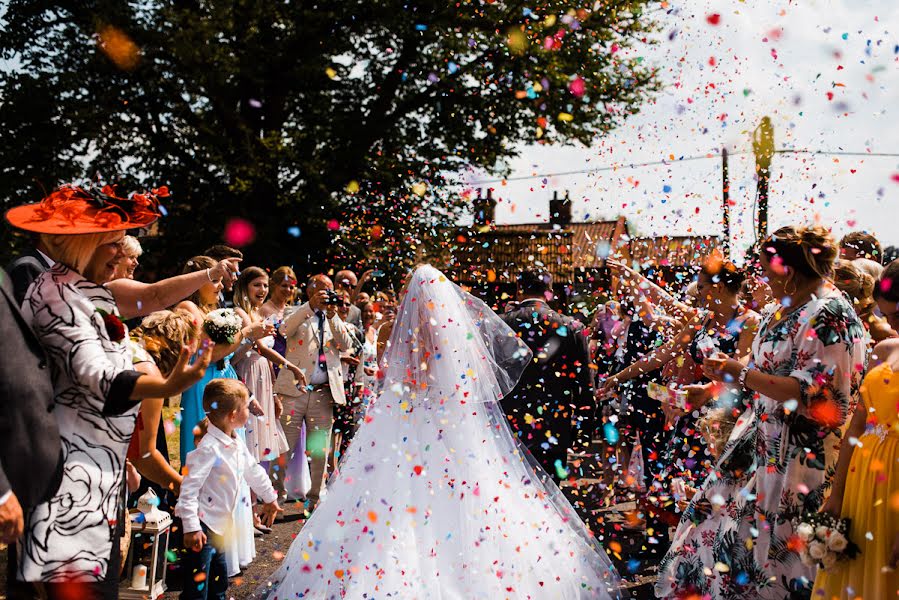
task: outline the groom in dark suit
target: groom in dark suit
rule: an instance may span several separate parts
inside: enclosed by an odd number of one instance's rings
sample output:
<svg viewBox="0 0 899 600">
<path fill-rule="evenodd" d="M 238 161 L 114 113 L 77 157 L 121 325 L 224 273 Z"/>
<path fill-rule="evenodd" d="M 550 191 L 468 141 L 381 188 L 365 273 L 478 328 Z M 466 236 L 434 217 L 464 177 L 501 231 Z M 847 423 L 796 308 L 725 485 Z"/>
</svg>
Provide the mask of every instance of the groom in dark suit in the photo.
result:
<svg viewBox="0 0 899 600">
<path fill-rule="evenodd" d="M 3 341 L 4 354 L 0 364 L 0 468 L 0 541 L 10 545 L 8 588 L 8 597 L 12 599 L 30 597 L 30 585 L 15 580 L 15 541 L 23 534 L 23 514 L 35 505 L 52 496 L 58 488 L 62 474 L 62 454 L 60 438 L 53 411 L 54 393 L 47 362 L 38 340 L 19 311 L 19 305 L 14 296 L 11 278 L 0 268 L 0 337 Z"/>
<path fill-rule="evenodd" d="M 524 272 L 519 275 L 517 283 L 517 303 L 501 317 L 533 352 L 534 358 L 511 393 L 501 401 L 513 430 L 545 470 L 558 482 L 567 477 L 567 452 L 575 440 L 575 422 L 589 425 L 595 406 L 588 342 L 580 322 L 556 312 L 549 307 L 547 300 L 552 297 L 552 278 L 547 272 Z"/>
</svg>

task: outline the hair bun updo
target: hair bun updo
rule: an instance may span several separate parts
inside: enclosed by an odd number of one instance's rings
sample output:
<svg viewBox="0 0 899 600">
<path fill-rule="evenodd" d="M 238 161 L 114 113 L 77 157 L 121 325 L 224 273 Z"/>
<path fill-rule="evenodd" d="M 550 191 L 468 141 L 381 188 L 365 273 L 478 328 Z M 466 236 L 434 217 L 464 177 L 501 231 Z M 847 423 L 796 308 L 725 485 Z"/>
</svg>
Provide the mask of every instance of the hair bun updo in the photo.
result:
<svg viewBox="0 0 899 600">
<path fill-rule="evenodd" d="M 802 227 L 786 226 L 779 229 L 769 236 L 762 246 L 763 251 L 771 258 L 775 255 L 779 257 L 783 265 L 790 268 L 808 278 L 829 278 L 833 272 L 834 263 L 838 255 L 838 245 L 828 230 L 820 225 Z"/>
</svg>

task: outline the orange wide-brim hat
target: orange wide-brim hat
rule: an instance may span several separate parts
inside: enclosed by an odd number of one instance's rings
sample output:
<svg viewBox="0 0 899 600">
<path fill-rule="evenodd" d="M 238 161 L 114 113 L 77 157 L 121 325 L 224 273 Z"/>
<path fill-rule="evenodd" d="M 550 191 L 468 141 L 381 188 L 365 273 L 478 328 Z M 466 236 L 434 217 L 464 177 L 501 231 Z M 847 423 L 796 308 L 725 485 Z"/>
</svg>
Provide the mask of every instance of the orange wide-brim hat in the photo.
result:
<svg viewBox="0 0 899 600">
<path fill-rule="evenodd" d="M 136 193 L 127 198 L 117 197 L 114 186 L 107 185 L 101 188 L 93 185 L 86 187 L 67 184 L 55 189 L 39 203 L 14 207 L 5 213 L 7 221 L 16 228 L 37 233 L 70 235 L 108 232 L 147 227 L 163 214 L 158 198 L 169 196 L 166 186 L 144 193 Z"/>
</svg>

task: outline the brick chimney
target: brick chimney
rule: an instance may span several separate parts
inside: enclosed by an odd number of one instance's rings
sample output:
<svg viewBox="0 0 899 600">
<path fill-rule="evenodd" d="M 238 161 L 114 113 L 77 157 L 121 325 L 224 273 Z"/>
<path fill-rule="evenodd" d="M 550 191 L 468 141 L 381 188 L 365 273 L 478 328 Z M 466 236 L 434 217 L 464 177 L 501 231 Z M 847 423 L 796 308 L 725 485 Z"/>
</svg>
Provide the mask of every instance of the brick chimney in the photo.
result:
<svg viewBox="0 0 899 600">
<path fill-rule="evenodd" d="M 482 196 L 482 191 L 479 187 L 477 198 L 473 201 L 472 206 L 474 214 L 474 225 L 477 227 L 485 227 L 493 225 L 495 220 L 495 208 L 497 203 L 492 196 L 492 189 L 488 187 L 486 198 Z"/>
<path fill-rule="evenodd" d="M 549 203 L 550 223 L 557 225 L 567 225 L 571 223 L 571 204 L 568 192 L 567 190 L 563 199 L 558 199 L 558 193 L 554 190 L 553 197 Z"/>
</svg>

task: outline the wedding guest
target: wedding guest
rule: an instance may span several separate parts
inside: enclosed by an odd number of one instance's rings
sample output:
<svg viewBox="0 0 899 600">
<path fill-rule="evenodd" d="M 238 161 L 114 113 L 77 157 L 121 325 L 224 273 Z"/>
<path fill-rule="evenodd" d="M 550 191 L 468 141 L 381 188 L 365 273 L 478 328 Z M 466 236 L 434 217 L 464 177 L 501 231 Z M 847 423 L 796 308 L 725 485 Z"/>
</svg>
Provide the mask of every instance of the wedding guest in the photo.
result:
<svg viewBox="0 0 899 600">
<path fill-rule="evenodd" d="M 202 255 L 210 258 L 216 261 L 229 260 L 227 259 L 235 260 L 239 262 L 243 260 L 244 256 L 240 250 L 226 245 L 218 244 L 210 247 L 205 250 Z M 230 308 L 233 306 L 231 297 L 233 289 L 234 279 L 223 279 L 223 290 L 219 295 L 219 308 Z"/>
<path fill-rule="evenodd" d="M 138 239 L 127 234 L 123 239 L 121 251 L 121 256 L 115 270 L 113 279 L 122 279 L 120 278 L 134 279 L 134 273 L 139 263 L 139 257 L 143 254 L 143 250 Z"/>
<path fill-rule="evenodd" d="M 356 384 L 356 374 L 360 369 L 361 359 L 360 354 L 363 342 L 363 334 L 361 329 L 348 321 L 349 311 L 353 305 L 350 298 L 350 294 L 345 288 L 337 291 L 339 302 L 337 306 L 337 315 L 347 324 L 347 328 L 353 339 L 353 345 L 351 349 L 341 353 L 341 366 L 343 375 L 344 387 L 347 400 L 345 405 L 334 405 L 335 421 L 333 428 L 330 469 L 336 470 L 340 458 L 346 449 L 353 436 L 355 425 L 354 417 L 361 401 L 361 396 Z"/>
<path fill-rule="evenodd" d="M 165 398 L 143 398 L 137 418 L 136 425 L 128 450 L 127 457 L 144 479 L 137 493 L 138 497 L 149 488 L 154 489 L 164 506 L 174 506 L 174 498 L 179 494 L 182 477 L 171 465 L 162 419 L 162 412 Z M 135 370 L 152 375 L 163 376 L 171 372 L 176 363 L 181 347 L 188 346 L 195 342 L 199 335 L 199 328 L 192 315 L 184 310 L 154 312 L 144 318 L 140 326 L 131 333 L 130 342 L 133 355 L 132 360 Z"/>
<path fill-rule="evenodd" d="M 286 355 L 287 344 L 286 339 L 278 330 L 284 318 L 285 311 L 293 301 L 297 290 L 297 277 L 293 269 L 287 266 L 281 266 L 272 272 L 270 280 L 270 295 L 258 312 L 263 319 L 272 319 L 275 330 L 273 349 L 282 356 Z M 275 376 L 279 373 L 280 365 L 273 365 Z"/>
<path fill-rule="evenodd" d="M 277 501 L 277 496 L 265 471 L 250 453 L 236 430 L 245 427 L 249 416 L 249 395 L 245 386 L 233 379 L 214 379 L 205 387 L 203 405 L 208 414 L 208 427 L 196 449 L 190 453 L 180 498 L 174 513 L 182 519 L 184 534 L 184 545 L 188 550 L 183 559 L 184 584 L 180 599 L 187 600 L 225 599 L 228 586 L 228 555 L 230 548 L 227 538 L 235 529 L 233 509 L 241 500 L 241 485 L 248 485 L 264 500 L 263 511 L 265 521 L 269 527 L 280 510 Z"/>
<path fill-rule="evenodd" d="M 347 309 L 348 311 L 348 318 L 343 320 L 351 324 L 360 329 L 361 329 L 361 317 L 360 308 L 354 303 L 362 287 L 370 278 L 373 271 L 370 270 L 363 273 L 362 278 L 358 279 L 354 272 L 350 270 L 341 270 L 336 273 L 335 278 L 335 289 L 339 291 L 342 290 L 346 291 L 349 297 L 350 305 Z"/>
<path fill-rule="evenodd" d="M 896 400 L 899 394 L 899 339 L 895 335 L 878 343 L 873 349 L 872 360 L 875 364 L 866 375 L 860 389 L 861 397 L 841 446 L 831 493 L 822 510 L 833 516 L 850 519 L 850 537 L 860 547 L 861 553 L 853 559 L 840 562 L 818 573 L 812 598 L 886 598 L 894 596 L 899 588 L 899 525 L 895 505 L 899 492 L 899 480 L 896 476 L 896 465 L 899 460 L 899 419 L 896 408 Z M 899 328 L 899 261 L 887 265 L 882 277 L 874 287 L 877 305 L 894 331 Z"/>
<path fill-rule="evenodd" d="M 840 241 L 840 258 L 848 260 L 854 260 L 860 258 L 869 259 L 882 264 L 882 259 L 883 255 L 880 243 L 875 236 L 869 233 L 861 231 L 856 231 L 846 234 Z"/>
<path fill-rule="evenodd" d="M 273 350 L 284 357 L 287 353 L 287 341 L 280 331 L 280 326 L 286 314 L 298 307 L 293 306 L 297 292 L 297 277 L 293 269 L 287 265 L 274 270 L 271 276 L 270 296 L 260 309 L 260 315 L 265 319 L 271 319 L 275 328 Z M 290 455 L 293 448 L 289 449 L 270 464 L 270 474 L 279 493 L 284 493 L 286 501 L 303 499 L 311 484 L 308 461 L 303 451 Z M 274 397 L 275 404 L 274 417 L 280 420 L 283 414 L 283 404 L 280 395 L 276 393 Z M 301 424 L 296 444 L 299 448 L 306 449 L 306 433 L 305 424 Z M 275 380 L 280 372 L 280 365 L 273 364 Z M 285 415 L 284 420 L 292 420 L 293 415 Z"/>
<path fill-rule="evenodd" d="M 300 367 L 309 383 L 304 390 L 298 389 L 293 373 L 282 369 L 275 384 L 275 392 L 280 394 L 283 402 L 282 423 L 289 445 L 295 452 L 301 424 L 307 424 L 307 437 L 306 450 L 311 458 L 312 488 L 306 496 L 313 504 L 317 504 L 326 478 L 326 467 L 334 417 L 333 404 L 346 404 L 340 357 L 340 353 L 349 350 L 354 343 L 347 326 L 337 315 L 336 297 L 331 280 L 326 275 L 316 275 L 311 278 L 307 286 L 308 301 L 284 319 L 279 329 L 287 340 L 287 359 Z"/>
<path fill-rule="evenodd" d="M 850 261 L 843 259 L 838 259 L 835 266 L 833 282 L 838 289 L 846 294 L 870 337 L 872 345 L 883 340 L 896 336 L 896 334 L 890 327 L 886 320 L 874 314 L 875 301 L 874 299 L 875 279 L 866 272 L 857 267 L 861 259 Z"/>
<path fill-rule="evenodd" d="M 356 372 L 356 383 L 360 393 L 360 401 L 354 413 L 354 422 L 357 427 L 377 394 L 378 386 L 378 373 L 377 346 L 378 326 L 374 304 L 369 302 L 361 306 L 361 314 L 363 326 L 363 341 L 360 358 L 361 362 Z"/>
<path fill-rule="evenodd" d="M 542 467 L 557 483 L 567 478 L 567 452 L 575 440 L 575 422 L 594 411 L 593 383 L 587 339 L 582 324 L 551 309 L 547 303 L 552 293 L 552 279 L 550 273 L 525 271 L 517 277 L 517 305 L 500 317 L 532 351 L 535 358 L 528 366 L 515 388 L 501 401 L 512 429 Z"/>
<path fill-rule="evenodd" d="M 274 397 L 272 375 L 272 365 L 290 370 L 300 386 L 305 386 L 305 377 L 301 370 L 274 350 L 274 336 L 267 336 L 254 340 L 245 339 L 231 360 L 239 379 L 245 383 L 251 395 L 260 405 L 263 415 L 253 415 L 246 428 L 246 445 L 258 462 L 273 460 L 289 450 L 288 445 L 277 414 Z M 271 325 L 274 329 L 273 319 L 263 318 L 260 310 L 269 292 L 269 277 L 265 271 L 257 267 L 250 267 L 243 270 L 235 287 L 233 300 L 236 312 L 241 316 L 245 328 L 256 324 Z"/>
<path fill-rule="evenodd" d="M 370 295 L 366 292 L 359 292 L 355 298 L 354 303 L 361 311 L 363 306 L 371 301 Z"/>
<path fill-rule="evenodd" d="M 53 496 L 61 480 L 63 469 L 63 457 L 58 428 L 53 414 L 54 392 L 45 352 L 21 312 L 9 276 L 0 268 L 0 336 L 4 341 L 5 358 L 0 361 L 0 398 L 5 399 L 3 409 L 0 413 L 0 524 L 0 542 L 9 545 L 7 564 L 7 594 L 11 599 L 29 596 L 30 588 L 16 580 L 17 567 L 16 544 L 24 532 L 24 516 L 30 509 Z"/>
<path fill-rule="evenodd" d="M 174 396 L 202 377 L 211 355 L 207 352 L 192 366 L 187 366 L 188 353 L 185 348 L 168 378 L 140 373 L 131 369 L 131 355 L 113 293 L 101 284 L 109 279 L 125 230 L 148 225 L 160 215 L 155 194 L 141 195 L 141 201 L 122 201 L 109 186 L 100 190 L 66 186 L 55 190 L 39 204 L 17 206 L 5 215 L 12 226 L 39 233 L 57 261 L 54 267 L 38 276 L 27 291 L 22 311 L 48 355 L 53 380 L 55 400 L 53 411 L 63 444 L 63 481 L 50 500 L 37 504 L 27 515 L 17 579 L 40 584 L 47 598 L 117 598 L 121 555 L 118 542 L 124 531 L 125 455 L 134 427 L 140 398 Z"/>
<path fill-rule="evenodd" d="M 49 255 L 52 251 L 41 239 L 40 234 L 32 234 L 33 241 L 32 246 L 21 255 L 16 258 L 5 268 L 12 283 L 13 293 L 17 306 L 21 307 L 28 288 L 37 276 L 51 268 L 56 261 Z"/>
<path fill-rule="evenodd" d="M 215 344 L 212 355 L 213 362 L 206 371 L 206 376 L 181 394 L 180 452 L 182 465 L 186 464 L 186 455 L 194 449 L 194 429 L 205 416 L 202 400 L 205 387 L 211 380 L 220 378 L 239 379 L 230 361 L 244 339 L 256 340 L 272 333 L 273 326 L 256 322 L 241 329 L 230 344 Z M 254 522 L 249 486 L 241 485 L 241 502 L 237 505 L 235 515 L 236 531 L 229 537 L 228 574 L 234 576 L 255 559 Z M 188 311 L 201 328 L 207 314 L 218 307 L 223 284 L 221 279 L 211 277 L 189 300 L 179 303 L 178 308 Z M 215 261 L 207 256 L 198 256 L 190 259 L 185 266 L 184 272 L 207 272 Z M 258 415 L 263 412 L 257 401 L 250 400 L 251 411 Z M 236 429 L 237 435 L 245 439 L 245 429 L 241 427 Z M 208 335 L 201 330 L 201 340 L 208 341 Z"/>
<path fill-rule="evenodd" d="M 656 592 L 662 599 L 694 594 L 715 599 L 746 597 L 784 600 L 809 596 L 817 569 L 801 563 L 794 544 L 796 520 L 804 513 L 820 510 L 828 483 L 826 475 L 834 467 L 841 428 L 850 411 L 853 394 L 858 387 L 865 362 L 865 331 L 850 304 L 829 281 L 838 249 L 828 231 L 821 227 L 781 227 L 762 243 L 761 263 L 778 303 L 765 310 L 749 364 L 720 354 L 703 360 L 706 376 L 717 381 L 733 381 L 748 392 L 749 405 L 736 424 L 715 468 L 685 511 L 670 549 L 660 565 Z"/>
<path fill-rule="evenodd" d="M 714 253 L 705 259 L 697 277 L 697 306 L 703 308 L 679 332 L 632 364 L 611 376 L 605 383 L 604 391 L 612 391 L 623 382 L 643 375 L 680 359 L 692 365 L 702 365 L 704 358 L 719 353 L 741 360 L 750 354 L 760 316 L 740 303 L 739 294 L 744 278 L 743 272 L 719 254 Z M 706 444 L 706 438 L 698 424 L 704 413 L 720 407 L 737 417 L 746 409 L 741 392 L 733 386 L 714 383 L 691 369 L 679 371 L 677 385 L 687 393 L 686 410 L 661 402 L 670 432 L 661 436 L 661 444 L 653 447 L 663 458 L 656 496 L 665 495 L 671 481 L 677 479 L 695 487 L 705 479 L 713 462 L 713 456 Z M 640 281 L 638 273 L 629 276 Z M 662 382 L 668 384 L 663 375 Z"/>
</svg>

